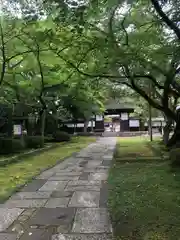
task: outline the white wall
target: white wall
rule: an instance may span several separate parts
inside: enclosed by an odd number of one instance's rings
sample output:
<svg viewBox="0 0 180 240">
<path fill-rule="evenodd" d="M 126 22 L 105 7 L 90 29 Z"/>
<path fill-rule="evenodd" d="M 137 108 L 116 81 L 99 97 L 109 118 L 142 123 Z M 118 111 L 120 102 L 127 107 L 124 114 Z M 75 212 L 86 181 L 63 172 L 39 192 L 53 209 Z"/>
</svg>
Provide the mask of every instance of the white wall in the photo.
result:
<svg viewBox="0 0 180 240">
<path fill-rule="evenodd" d="M 81 127 L 79 128 L 84 127 L 84 123 L 79 123 L 78 122 L 77 127 Z M 67 127 L 74 128 L 74 124 L 65 124 Z M 91 121 L 89 121 L 88 126 L 89 127 L 91 127 Z M 93 127 L 95 127 L 95 121 L 93 121 Z"/>
</svg>

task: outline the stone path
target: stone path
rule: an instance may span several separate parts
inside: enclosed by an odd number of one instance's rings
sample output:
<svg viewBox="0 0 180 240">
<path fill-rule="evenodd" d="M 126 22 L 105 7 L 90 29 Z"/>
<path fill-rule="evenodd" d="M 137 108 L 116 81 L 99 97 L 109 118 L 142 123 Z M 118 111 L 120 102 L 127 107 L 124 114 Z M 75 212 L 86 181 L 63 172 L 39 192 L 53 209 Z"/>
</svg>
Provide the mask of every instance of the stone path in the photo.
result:
<svg viewBox="0 0 180 240">
<path fill-rule="evenodd" d="M 15 194 L 6 202 L 0 206 L 0 240 L 86 240 L 110 240 L 112 236 L 112 230 L 107 208 L 107 185 L 106 181 L 116 142 L 116 138 L 100 138 L 97 142 L 90 145 L 75 156 L 67 159 L 63 162 L 50 169 L 45 171 L 29 184 L 22 189 L 21 192 Z"/>
</svg>

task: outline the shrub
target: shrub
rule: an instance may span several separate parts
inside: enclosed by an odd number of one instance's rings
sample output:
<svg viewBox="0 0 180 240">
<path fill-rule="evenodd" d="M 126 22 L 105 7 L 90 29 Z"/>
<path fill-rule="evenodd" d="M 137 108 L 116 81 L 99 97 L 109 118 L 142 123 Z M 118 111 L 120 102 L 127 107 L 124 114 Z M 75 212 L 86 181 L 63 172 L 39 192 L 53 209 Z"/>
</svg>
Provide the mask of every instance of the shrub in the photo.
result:
<svg viewBox="0 0 180 240">
<path fill-rule="evenodd" d="M 69 134 L 65 132 L 61 131 L 56 131 L 53 135 L 54 141 L 57 142 L 70 141 L 71 138 Z"/>
<path fill-rule="evenodd" d="M 16 153 L 21 152 L 24 148 L 25 147 L 23 141 L 21 139 L 7 138 L 1 138 L 0 141 L 0 153 L 5 154 Z"/>
<path fill-rule="evenodd" d="M 41 136 L 26 136 L 26 141 L 25 139 L 26 143 L 26 146 L 29 148 L 40 148 L 44 146 L 44 138 Z"/>
<path fill-rule="evenodd" d="M 180 148 L 173 148 L 175 149 L 171 149 L 169 155 L 170 153 L 170 158 L 172 165 L 177 166 L 179 166 L 180 168 Z"/>
<path fill-rule="evenodd" d="M 91 132 L 78 132 L 77 135 L 80 136 L 94 136 L 95 134 Z"/>
<path fill-rule="evenodd" d="M 53 135 L 49 136 L 45 136 L 44 138 L 44 142 L 48 143 L 53 142 L 54 142 L 54 138 L 51 136 Z"/>
</svg>

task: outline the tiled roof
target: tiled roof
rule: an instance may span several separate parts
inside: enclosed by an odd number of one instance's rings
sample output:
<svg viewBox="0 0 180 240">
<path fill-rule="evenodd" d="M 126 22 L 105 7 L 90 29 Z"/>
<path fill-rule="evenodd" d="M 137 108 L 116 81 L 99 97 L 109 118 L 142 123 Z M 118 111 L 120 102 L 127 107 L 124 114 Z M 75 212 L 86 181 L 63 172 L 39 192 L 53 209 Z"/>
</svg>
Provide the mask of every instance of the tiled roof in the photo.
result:
<svg viewBox="0 0 180 240">
<path fill-rule="evenodd" d="M 133 104 L 123 102 L 119 100 L 112 100 L 106 103 L 108 104 L 105 104 L 105 108 L 108 110 L 109 109 L 133 109 L 135 108 Z"/>
</svg>

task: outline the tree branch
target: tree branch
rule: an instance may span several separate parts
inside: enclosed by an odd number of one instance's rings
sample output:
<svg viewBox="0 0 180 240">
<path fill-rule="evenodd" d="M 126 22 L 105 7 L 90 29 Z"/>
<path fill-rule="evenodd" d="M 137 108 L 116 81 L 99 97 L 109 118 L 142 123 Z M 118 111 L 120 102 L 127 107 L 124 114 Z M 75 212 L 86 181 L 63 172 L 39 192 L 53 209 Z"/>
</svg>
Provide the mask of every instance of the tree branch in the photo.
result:
<svg viewBox="0 0 180 240">
<path fill-rule="evenodd" d="M 180 30 L 176 24 L 168 17 L 162 9 L 162 8 L 159 3 L 158 0 L 151 0 L 152 3 L 156 11 L 162 19 L 169 27 L 171 29 L 172 29 L 180 41 Z"/>
<path fill-rule="evenodd" d="M 6 59 L 6 62 L 8 62 L 14 58 L 15 58 L 22 55 L 29 53 L 36 53 L 36 51 L 32 50 L 27 50 L 27 51 L 16 53 L 18 54 L 15 54 L 12 56 Z M 47 51 L 51 50 L 48 48 L 45 49 L 40 49 L 40 52 Z"/>
<path fill-rule="evenodd" d="M 126 21 L 126 15 L 121 23 L 121 26 L 125 34 L 125 41 L 124 45 L 129 46 L 129 37 L 126 29 L 124 25 L 125 19 Z"/>
<path fill-rule="evenodd" d="M 113 42 L 117 44 L 116 42 L 115 35 L 113 31 L 113 27 L 114 17 L 117 9 L 119 5 L 118 3 L 117 5 L 113 7 L 111 14 L 110 12 L 109 24 L 108 22 L 109 32 L 110 36 Z"/>
<path fill-rule="evenodd" d="M 104 74 L 92 74 L 86 73 L 79 69 L 75 64 L 70 61 L 66 59 L 61 55 L 57 53 L 56 54 L 70 66 L 75 69 L 76 69 L 77 72 L 85 76 L 93 78 L 99 77 L 102 78 L 111 78 L 116 79 L 121 78 L 125 78 L 125 76 L 119 76 Z"/>
<path fill-rule="evenodd" d="M 1 50 L 2 54 L 2 67 L 0 77 L 0 85 L 1 85 L 4 79 L 6 68 L 6 62 L 5 47 L 4 36 L 2 24 L 0 21 L 0 28 L 1 34 L 0 38 L 1 36 L 2 48 Z"/>
<path fill-rule="evenodd" d="M 43 98 L 43 93 L 45 85 L 44 80 L 44 76 L 42 67 L 40 57 L 39 45 L 36 41 L 37 51 L 37 56 L 36 56 L 39 68 L 39 70 L 41 78 L 41 89 L 39 97 L 39 99 L 43 107 L 43 109 L 44 109 L 48 108 L 46 106 L 46 104 Z"/>
<path fill-rule="evenodd" d="M 8 64 L 8 68 L 11 69 L 15 68 L 16 67 L 21 64 L 24 60 L 25 59 L 21 59 L 20 61 L 16 63 L 11 66 L 9 65 L 11 64 Z"/>
<path fill-rule="evenodd" d="M 125 71 L 126 73 L 129 77 L 132 87 L 132 89 L 133 89 L 139 94 L 153 107 L 161 111 L 165 112 L 166 115 L 175 120 L 176 118 L 175 114 L 168 108 L 164 107 L 164 106 L 159 104 L 146 94 L 147 93 L 135 83 L 133 76 L 131 76 L 130 72 L 128 68 L 129 67 L 125 67 Z"/>
</svg>

